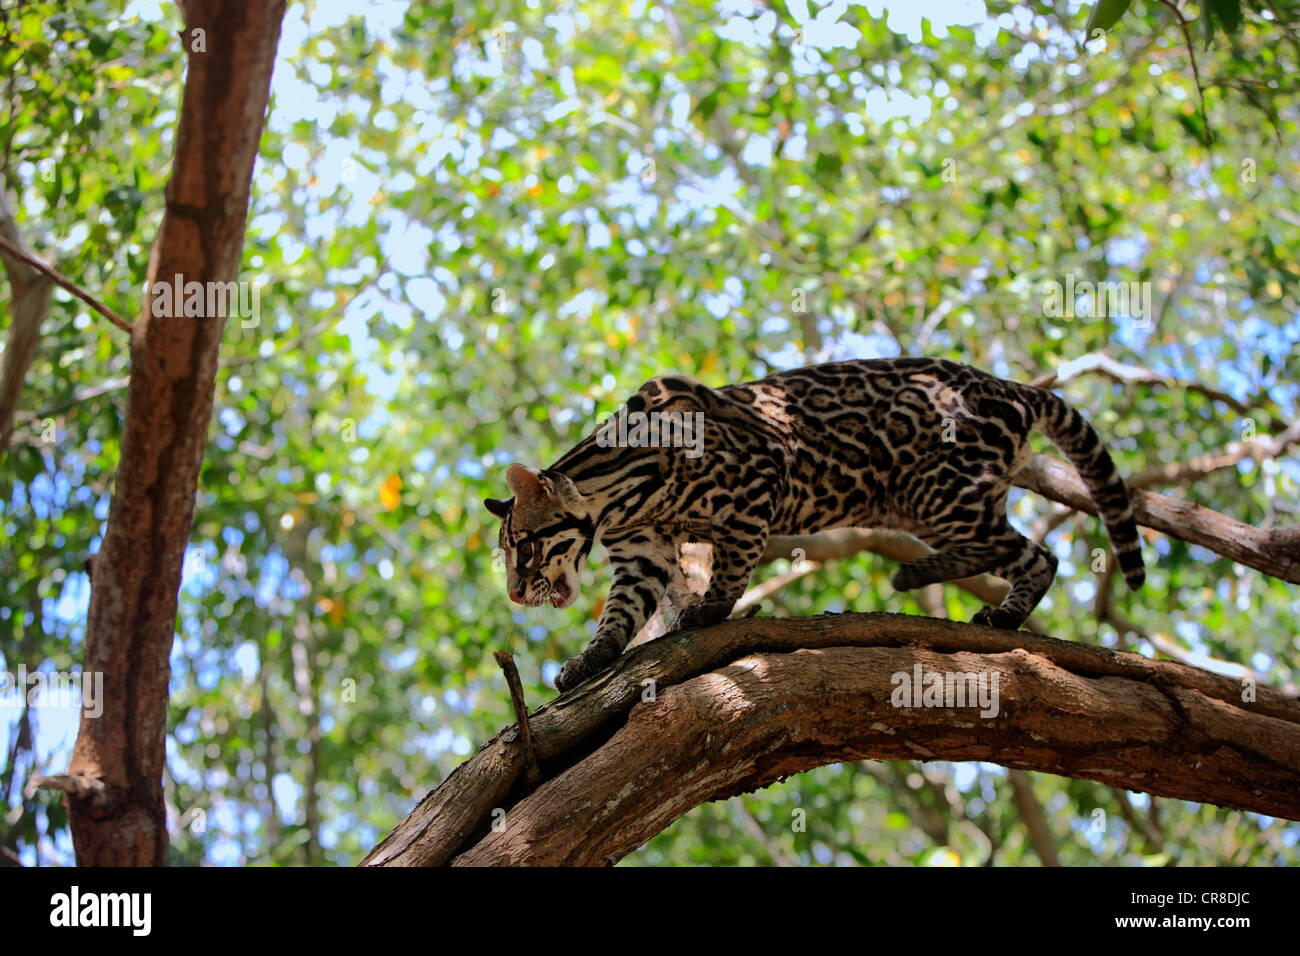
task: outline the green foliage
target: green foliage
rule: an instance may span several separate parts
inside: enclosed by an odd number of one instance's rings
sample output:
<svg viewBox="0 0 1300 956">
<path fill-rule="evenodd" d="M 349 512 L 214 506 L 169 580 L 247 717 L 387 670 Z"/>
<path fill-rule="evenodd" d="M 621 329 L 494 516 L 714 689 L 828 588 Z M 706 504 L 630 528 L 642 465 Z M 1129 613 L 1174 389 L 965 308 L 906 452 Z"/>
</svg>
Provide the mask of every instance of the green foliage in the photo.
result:
<svg viewBox="0 0 1300 956">
<path fill-rule="evenodd" d="M 1094 30 L 1106 31 L 1115 25 L 1129 8 L 1131 0 L 1097 0 L 1092 9 L 1085 27 L 1085 35 L 1092 36 Z"/>
<path fill-rule="evenodd" d="M 259 285 L 261 316 L 230 318 L 176 624 L 166 786 L 177 862 L 354 863 L 434 785 L 513 716 L 492 650 L 514 651 L 532 704 L 551 696 L 545 682 L 589 637 L 609 580 L 597 550 L 578 603 L 565 611 L 511 607 L 493 559 L 497 525 L 479 501 L 502 494 L 506 464 L 552 462 L 649 376 L 680 369 L 716 385 L 823 358 L 910 353 L 950 357 L 1025 380 L 1093 350 L 1230 393 L 1238 408 L 1179 387 L 1120 386 L 1094 376 L 1069 380 L 1062 394 L 1089 414 L 1127 474 L 1212 453 L 1251 431 L 1274 435 L 1297 415 L 1300 255 L 1294 86 L 1298 54 L 1280 24 L 1252 16 L 1200 63 L 1216 143 L 1207 150 L 1181 37 L 1127 20 L 1103 56 L 1080 52 L 1066 8 L 990 3 L 987 24 L 921 25 L 917 43 L 855 6 L 849 45 L 822 44 L 784 8 L 603 1 L 568 7 L 500 0 L 493 3 L 416 2 L 340 12 L 337 4 L 290 5 L 255 182 L 241 279 Z M 6 26 L 0 155 L 29 242 L 122 315 L 133 316 L 162 205 L 184 63 L 173 23 L 121 19 L 113 3 L 31 4 Z M 80 567 L 106 521 L 125 403 L 126 338 L 74 299 L 57 292 L 28 383 L 14 452 L 0 471 L 0 650 L 6 662 L 66 670 L 80 662 L 87 580 Z M 699 807 L 629 859 L 628 863 L 1035 863 L 1004 771 L 991 765 L 862 765 L 826 767 L 736 801 Z M 1300 607 L 1290 587 L 1195 547 L 1151 534 L 1146 589 L 1112 595 L 1119 613 L 1145 635 L 1294 684 Z M 1064 863 L 1294 862 L 1297 829 L 1247 814 L 1119 795 L 1099 785 L 1038 775 L 1033 784 Z M 26 775 L 65 769 L 67 742 L 49 743 L 55 717 L 37 707 L 26 743 L 11 712 L 0 840 L 31 862 L 71 858 L 59 804 L 19 796 Z M 1049 536 L 1062 570 L 1039 614 L 1054 636 L 1156 653 L 1151 643 L 1094 617 L 1096 522 L 1070 518 Z M 914 597 L 891 594 L 889 562 L 866 555 L 827 566 L 780 593 L 764 613 L 800 615 L 847 609 L 922 612 Z M 1293 521 L 1300 499 L 1296 463 L 1248 460 L 1174 492 L 1253 524 Z M 1152 321 L 1050 316 L 1043 289 L 1066 279 L 1151 282 Z M 1019 494 L 1012 518 L 1024 529 L 1051 513 L 1043 500 Z M 949 587 L 947 613 L 968 619 L 977 602 Z"/>
<path fill-rule="evenodd" d="M 1235 35 L 1240 31 L 1244 20 L 1242 0 L 1208 0 L 1199 5 L 1199 18 L 1203 24 L 1206 49 L 1211 44 L 1217 28 L 1226 35 Z M 1097 0 L 1092 6 L 1084 31 L 1086 36 L 1092 37 L 1095 30 L 1108 31 L 1119 22 L 1129 9 L 1132 0 Z M 1259 8 L 1267 19 L 1274 19 L 1275 11 L 1289 14 L 1294 24 L 1294 9 L 1288 10 L 1285 4 L 1260 4 Z M 1188 0 L 1169 1 L 1157 0 L 1173 11 L 1175 16 L 1182 20 L 1191 19 L 1184 12 Z"/>
</svg>

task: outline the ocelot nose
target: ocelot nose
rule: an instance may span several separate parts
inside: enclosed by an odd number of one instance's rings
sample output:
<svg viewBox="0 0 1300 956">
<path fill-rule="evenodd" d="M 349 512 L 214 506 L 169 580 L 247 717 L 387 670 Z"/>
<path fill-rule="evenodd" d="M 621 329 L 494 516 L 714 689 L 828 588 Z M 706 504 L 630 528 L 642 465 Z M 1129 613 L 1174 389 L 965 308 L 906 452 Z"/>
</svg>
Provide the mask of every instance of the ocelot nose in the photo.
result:
<svg viewBox="0 0 1300 956">
<path fill-rule="evenodd" d="M 508 595 L 511 600 L 516 603 L 522 603 L 523 595 L 521 589 L 517 587 L 508 588 Z"/>
</svg>

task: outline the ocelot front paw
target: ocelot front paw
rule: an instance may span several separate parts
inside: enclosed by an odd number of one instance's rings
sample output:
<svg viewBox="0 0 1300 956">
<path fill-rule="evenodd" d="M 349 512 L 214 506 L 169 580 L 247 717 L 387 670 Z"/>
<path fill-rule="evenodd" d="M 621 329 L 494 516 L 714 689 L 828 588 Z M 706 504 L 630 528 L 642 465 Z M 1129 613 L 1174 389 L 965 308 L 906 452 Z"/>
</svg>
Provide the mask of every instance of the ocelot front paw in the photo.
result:
<svg viewBox="0 0 1300 956">
<path fill-rule="evenodd" d="M 608 643 L 594 642 L 586 648 L 582 654 L 569 660 L 555 677 L 555 686 L 557 691 L 564 693 L 580 684 L 603 669 L 619 657 L 620 651 L 612 641 Z"/>
<path fill-rule="evenodd" d="M 1003 609 L 985 605 L 971 618 L 971 623 L 999 629 L 1018 630 L 1023 620 L 1014 612 Z"/>
</svg>

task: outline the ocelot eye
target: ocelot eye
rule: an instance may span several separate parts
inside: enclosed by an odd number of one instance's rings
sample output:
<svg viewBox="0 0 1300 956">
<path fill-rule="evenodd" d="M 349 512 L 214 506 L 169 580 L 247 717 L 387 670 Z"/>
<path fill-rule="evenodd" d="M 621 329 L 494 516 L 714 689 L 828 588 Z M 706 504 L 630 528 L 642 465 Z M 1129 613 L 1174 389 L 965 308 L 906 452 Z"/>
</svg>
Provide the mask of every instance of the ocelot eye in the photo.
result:
<svg viewBox="0 0 1300 956">
<path fill-rule="evenodd" d="M 535 553 L 535 546 L 533 542 L 529 541 L 521 542 L 517 547 L 517 554 L 519 562 L 526 565 L 531 562 Z"/>
</svg>

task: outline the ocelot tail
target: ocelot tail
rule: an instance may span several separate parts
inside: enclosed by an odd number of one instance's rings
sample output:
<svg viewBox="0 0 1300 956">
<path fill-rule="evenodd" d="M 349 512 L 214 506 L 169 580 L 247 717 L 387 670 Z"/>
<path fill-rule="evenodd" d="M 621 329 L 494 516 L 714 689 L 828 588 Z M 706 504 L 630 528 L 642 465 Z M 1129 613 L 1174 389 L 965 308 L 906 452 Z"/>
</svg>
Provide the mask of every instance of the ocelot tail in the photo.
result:
<svg viewBox="0 0 1300 956">
<path fill-rule="evenodd" d="M 645 383 L 619 411 L 547 470 L 511 465 L 504 476 L 514 498 L 484 502 L 499 519 L 509 598 L 523 605 L 567 607 L 578 594 L 579 572 L 595 541 L 605 543 L 614 578 L 593 639 L 581 655 L 567 662 L 556 678 L 557 690 L 567 691 L 615 660 L 657 607 L 677 566 L 680 545 L 689 540 L 712 543 L 712 575 L 702 602 L 681 612 L 679 628 L 706 627 L 726 619 L 746 587 L 771 535 L 798 535 L 839 527 L 889 528 L 910 532 L 936 552 L 900 566 L 891 579 L 899 591 L 989 571 L 1012 585 L 1000 607 L 982 607 L 973 622 L 1016 630 L 1038 604 L 1054 579 L 1058 559 L 1017 532 L 1006 520 L 1006 499 L 1014 477 L 1030 457 L 1029 433 L 1040 430 L 1078 469 L 1103 520 L 1125 581 L 1135 590 L 1145 581 L 1140 542 L 1128 493 L 1099 437 L 1082 415 L 1050 391 L 999 379 L 950 360 L 902 358 L 838 362 L 785 371 L 755 382 L 711 388 L 685 376 L 664 376 Z"/>
</svg>

